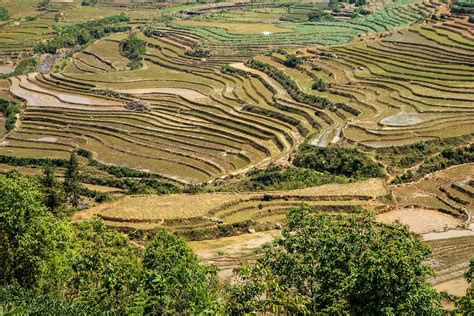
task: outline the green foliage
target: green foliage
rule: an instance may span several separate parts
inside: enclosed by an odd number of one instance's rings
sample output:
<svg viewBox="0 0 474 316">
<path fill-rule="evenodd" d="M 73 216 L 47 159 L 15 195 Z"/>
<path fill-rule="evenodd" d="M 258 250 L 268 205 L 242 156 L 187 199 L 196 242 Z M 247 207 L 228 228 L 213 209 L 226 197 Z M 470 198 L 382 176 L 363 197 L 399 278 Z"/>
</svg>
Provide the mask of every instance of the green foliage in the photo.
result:
<svg viewBox="0 0 474 316">
<path fill-rule="evenodd" d="M 10 131 L 14 129 L 17 119 L 17 114 L 20 113 L 20 109 L 17 104 L 3 99 L 0 99 L 0 112 L 4 114 L 6 119 L 5 120 L 5 130 Z"/>
<path fill-rule="evenodd" d="M 312 88 L 313 90 L 317 90 L 321 92 L 323 92 L 327 90 L 327 88 L 326 83 L 321 79 L 319 79 L 313 83 Z"/>
<path fill-rule="evenodd" d="M 294 165 L 298 167 L 312 169 L 321 172 L 328 172 L 332 174 L 345 176 L 351 178 L 360 178 L 383 177 L 383 170 L 381 166 L 369 158 L 366 154 L 355 148 L 327 147 L 328 148 L 305 145 L 301 149 L 294 161 Z"/>
<path fill-rule="evenodd" d="M 319 10 L 311 12 L 308 16 L 309 17 L 309 21 L 313 22 L 317 22 L 325 20 L 328 20 L 332 18 L 332 16 L 320 10 Z"/>
<path fill-rule="evenodd" d="M 59 48 L 70 48 L 79 45 L 83 45 L 87 44 L 93 40 L 101 38 L 112 33 L 129 31 L 131 27 L 120 24 L 122 23 L 131 21 L 125 14 L 118 15 L 107 17 L 99 20 L 86 22 L 78 24 L 61 26 L 56 24 L 55 28 L 58 35 L 46 43 L 39 43 L 34 48 L 34 53 L 49 53 L 53 54 L 56 53 Z"/>
<path fill-rule="evenodd" d="M 328 173 L 323 173 L 310 169 L 290 167 L 285 169 L 276 166 L 261 170 L 257 170 L 248 174 L 248 179 L 229 187 L 238 191 L 253 191 L 276 190 L 287 190 L 296 189 L 313 186 L 317 186 L 329 183 L 344 183 L 348 182 L 348 178 L 332 175 Z"/>
<path fill-rule="evenodd" d="M 474 15 L 470 15 L 472 16 L 469 16 L 468 21 L 469 23 L 473 23 L 474 25 Z"/>
<path fill-rule="evenodd" d="M 3 7 L 0 7 L 0 21 L 7 21 L 9 18 L 9 14 L 7 9 Z"/>
<path fill-rule="evenodd" d="M 294 55 L 290 55 L 284 62 L 284 65 L 287 67 L 291 68 L 295 68 L 302 63 L 302 59 L 301 58 Z"/>
<path fill-rule="evenodd" d="M 82 0 L 81 5 L 84 6 L 95 6 L 97 4 L 98 0 Z"/>
<path fill-rule="evenodd" d="M 11 75 L 12 76 L 24 75 L 35 71 L 36 69 L 37 63 L 36 59 L 32 58 L 25 58 L 27 59 L 22 59 L 16 66 L 14 70 Z"/>
<path fill-rule="evenodd" d="M 45 205 L 50 211 L 56 215 L 61 214 L 65 209 L 66 196 L 62 185 L 55 175 L 55 169 L 53 165 L 46 165 L 43 169 L 43 174 L 40 179 L 42 189 L 45 199 Z"/>
<path fill-rule="evenodd" d="M 3 315 L 97 315 L 101 312 L 99 311 L 84 305 L 69 301 L 60 299 L 49 293 L 44 294 L 36 290 L 29 290 L 16 286 L 10 285 L 8 286 L 0 286 L 0 314 Z"/>
<path fill-rule="evenodd" d="M 39 184 L 35 181 L 25 178 L 14 173 L 6 176 L 0 174 L 0 254 L 0 272 L 1 284 L 17 284 L 22 287 L 29 288 L 40 286 L 47 281 L 43 280 L 50 274 L 60 275 L 62 261 L 64 263 L 67 247 L 71 238 L 70 229 L 65 223 L 54 216 L 43 204 L 44 200 Z M 57 280 L 53 280 L 42 286 L 54 287 Z"/>
<path fill-rule="evenodd" d="M 423 177 L 424 175 L 444 169 L 454 165 L 456 165 L 474 162 L 474 144 L 465 147 L 455 148 L 451 146 L 446 147 L 438 154 L 428 158 L 413 172 L 410 170 L 394 179 L 392 183 L 404 183 L 414 181 Z"/>
<path fill-rule="evenodd" d="M 457 2 L 457 3 L 451 6 L 451 11 L 452 13 L 465 14 L 474 14 L 474 3 L 468 2 Z"/>
<path fill-rule="evenodd" d="M 364 315 L 441 315 L 439 296 L 428 282 L 428 277 L 432 275 L 432 269 L 423 263 L 431 251 L 407 227 L 398 223 L 390 225 L 377 224 L 374 214 L 368 212 L 336 216 L 322 213 L 311 214 L 311 207 L 302 207 L 291 210 L 282 237 L 263 247 L 259 252 L 261 256 L 254 266 L 243 266 L 237 271 L 242 280 L 232 288 L 228 309 L 230 313 L 237 314 L 256 312 L 265 312 L 297 314 L 313 314 L 318 313 Z"/>
<path fill-rule="evenodd" d="M 79 203 L 80 197 L 81 188 L 80 177 L 79 163 L 75 152 L 72 152 L 69 160 L 66 166 L 66 170 L 64 178 L 64 189 L 70 202 L 73 207 L 77 207 Z"/>
<path fill-rule="evenodd" d="M 465 296 L 462 297 L 456 301 L 456 312 L 465 315 L 470 315 L 474 314 L 474 282 L 473 284 L 474 278 L 474 257 L 470 262 L 469 268 L 464 275 L 465 279 L 470 285 Z"/>
<path fill-rule="evenodd" d="M 129 66 L 132 70 L 137 69 L 142 67 L 142 60 L 143 56 L 146 52 L 146 42 L 138 38 L 138 37 L 135 33 L 131 33 L 128 37 L 120 42 L 120 52 L 123 56 L 127 57 L 130 61 Z"/>
<path fill-rule="evenodd" d="M 128 304 L 132 304 L 133 297 L 139 286 L 139 280 L 142 269 L 141 258 L 141 250 L 131 245 L 125 235 L 116 232 L 107 228 L 99 217 L 80 223 L 74 231 L 74 249 L 69 261 L 74 272 L 68 279 L 67 287 L 69 292 L 74 293 L 74 301 L 98 310 L 113 312 L 123 311 Z"/>
<path fill-rule="evenodd" d="M 145 252 L 143 260 L 144 271 L 142 281 L 142 294 L 150 298 L 142 307 L 145 313 L 150 314 L 196 314 L 216 312 L 219 308 L 216 295 L 217 270 L 203 265 L 184 240 L 178 238 L 164 229 L 159 229 L 154 239 L 148 246 Z"/>
<path fill-rule="evenodd" d="M 107 228 L 101 219 L 96 218 L 73 225 L 55 216 L 44 204 L 44 196 L 39 182 L 12 173 L 7 176 L 0 175 L 0 250 L 2 254 L 0 258 L 0 312 L 16 314 L 52 314 L 56 315 L 95 314 L 215 314 L 221 311 L 216 269 L 202 265 L 184 241 L 164 230 L 159 230 L 151 243 L 145 249 L 133 245 L 125 235 Z M 50 169 L 44 177 L 49 179 L 53 173 Z"/>
</svg>

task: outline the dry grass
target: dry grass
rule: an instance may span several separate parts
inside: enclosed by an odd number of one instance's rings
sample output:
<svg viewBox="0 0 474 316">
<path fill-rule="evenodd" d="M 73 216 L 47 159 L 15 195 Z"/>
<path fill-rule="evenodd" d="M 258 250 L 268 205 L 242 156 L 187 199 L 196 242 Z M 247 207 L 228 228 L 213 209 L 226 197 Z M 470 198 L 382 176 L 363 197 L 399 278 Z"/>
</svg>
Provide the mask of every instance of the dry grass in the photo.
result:
<svg viewBox="0 0 474 316">
<path fill-rule="evenodd" d="M 88 210 L 86 213 L 82 213 L 80 217 L 88 217 L 98 214 L 110 217 L 131 220 L 149 220 L 158 221 L 164 219 L 182 219 L 200 216 L 204 215 L 211 210 L 230 202 L 253 197 L 261 196 L 265 193 L 205 193 L 192 195 L 188 194 L 177 194 L 158 196 L 151 196 L 147 195 L 139 196 L 128 196 L 111 203 L 104 204 Z M 347 184 L 332 184 L 303 189 L 287 191 L 278 191 L 268 192 L 274 195 L 303 196 L 334 196 L 332 197 L 360 195 L 374 197 L 380 197 L 388 194 L 382 179 L 371 179 L 367 181 Z"/>
</svg>

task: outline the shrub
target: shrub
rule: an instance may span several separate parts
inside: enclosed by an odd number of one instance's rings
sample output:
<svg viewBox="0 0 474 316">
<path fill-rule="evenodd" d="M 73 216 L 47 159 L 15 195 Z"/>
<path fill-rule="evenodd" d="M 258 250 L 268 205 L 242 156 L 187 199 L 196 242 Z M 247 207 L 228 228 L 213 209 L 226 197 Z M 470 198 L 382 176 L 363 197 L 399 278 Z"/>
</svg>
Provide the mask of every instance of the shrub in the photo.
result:
<svg viewBox="0 0 474 316">
<path fill-rule="evenodd" d="M 474 15 L 470 15 L 472 16 L 469 16 L 468 21 L 470 23 L 474 23 Z"/>
<path fill-rule="evenodd" d="M 327 90 L 326 83 L 321 79 L 319 79 L 313 83 L 312 88 L 313 90 L 317 90 L 321 92 L 323 92 Z"/>
<path fill-rule="evenodd" d="M 332 174 L 341 175 L 352 178 L 360 178 L 383 177 L 383 170 L 381 166 L 372 160 L 365 154 L 359 150 L 354 148 L 329 147 L 327 148 L 305 145 L 297 155 L 294 161 L 294 166 L 316 170 L 320 172 L 328 172 Z"/>
<path fill-rule="evenodd" d="M 4 7 L 0 7 L 0 21 L 7 21 L 9 19 L 9 15 L 8 11 Z"/>
<path fill-rule="evenodd" d="M 295 68 L 300 64 L 302 63 L 302 59 L 294 55 L 293 55 L 289 57 L 284 61 L 284 65 L 287 67 L 291 68 Z"/>
<path fill-rule="evenodd" d="M 1 99 L 0 100 L 0 111 L 4 114 L 6 118 L 5 123 L 5 128 L 8 132 L 14 129 L 17 119 L 17 115 L 20 111 L 20 109 L 16 103 L 8 102 L 7 100 Z"/>
<path fill-rule="evenodd" d="M 94 39 L 100 38 L 110 33 L 123 32 L 130 30 L 130 26 L 120 25 L 113 25 L 125 22 L 129 22 L 130 20 L 125 14 L 118 15 L 107 17 L 99 20 L 86 22 L 78 24 L 61 26 L 59 25 L 55 25 L 55 29 L 58 35 L 46 43 L 39 43 L 34 48 L 34 53 L 49 53 L 54 54 L 59 48 L 70 48 L 79 45 L 83 45 L 88 43 Z"/>
<path fill-rule="evenodd" d="M 343 183 L 348 182 L 348 179 L 344 177 L 332 175 L 328 173 L 323 173 L 310 169 L 291 167 L 285 169 L 275 166 L 262 170 L 256 170 L 248 174 L 248 179 L 233 185 L 230 188 L 240 191 L 256 191 L 279 190 L 287 190 L 296 189 L 313 186 L 317 186 L 329 183 Z"/>
<path fill-rule="evenodd" d="M 127 57 L 130 61 L 129 66 L 132 69 L 137 69 L 142 67 L 142 58 L 146 51 L 146 42 L 138 38 L 135 33 L 131 33 L 128 37 L 120 42 L 120 52 L 123 56 Z"/>
</svg>

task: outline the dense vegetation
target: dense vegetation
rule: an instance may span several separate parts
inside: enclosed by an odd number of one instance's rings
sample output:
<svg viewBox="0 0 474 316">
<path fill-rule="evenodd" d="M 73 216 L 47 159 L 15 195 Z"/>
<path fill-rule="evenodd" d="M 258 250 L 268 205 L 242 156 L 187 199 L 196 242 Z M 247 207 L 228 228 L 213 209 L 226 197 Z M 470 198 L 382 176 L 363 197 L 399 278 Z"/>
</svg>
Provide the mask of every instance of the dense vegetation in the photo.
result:
<svg viewBox="0 0 474 316">
<path fill-rule="evenodd" d="M 275 190 L 287 190 L 296 189 L 313 186 L 317 186 L 329 183 L 345 183 L 349 181 L 347 178 L 326 173 L 319 172 L 311 169 L 299 168 L 293 167 L 283 168 L 276 166 L 261 170 L 256 170 L 246 174 L 249 178 L 230 187 L 239 191 L 252 191 Z"/>
<path fill-rule="evenodd" d="M 17 115 L 20 111 L 20 110 L 17 104 L 13 102 L 10 102 L 4 99 L 0 99 L 0 112 L 1 114 L 2 112 L 5 117 L 5 128 L 7 131 L 11 131 L 15 126 L 17 119 Z"/>
<path fill-rule="evenodd" d="M 0 7 L 0 21 L 7 21 L 9 19 L 9 15 L 8 10 L 3 7 Z"/>
<path fill-rule="evenodd" d="M 456 311 L 464 315 L 469 315 L 474 313 L 474 257 L 470 262 L 469 268 L 464 275 L 465 279 L 469 283 L 469 287 L 465 296 L 460 298 L 456 302 L 456 306 L 457 310 Z"/>
<path fill-rule="evenodd" d="M 393 183 L 399 183 L 410 182 L 419 179 L 425 175 L 430 173 L 444 169 L 449 167 L 455 165 L 474 162 L 474 144 L 465 147 L 455 148 L 450 146 L 443 149 L 440 153 L 428 158 L 414 171 L 409 170 L 402 175 L 394 179 Z"/>
<path fill-rule="evenodd" d="M 235 285 L 231 291 L 230 308 L 235 315 L 254 311 L 305 315 L 317 313 L 363 315 L 399 315 L 403 314 L 432 315 L 442 315 L 438 295 L 427 281 L 433 270 L 423 263 L 430 251 L 407 227 L 397 223 L 392 225 L 377 224 L 373 214 L 361 213 L 334 216 L 322 213 L 311 214 L 311 208 L 301 207 L 290 211 L 287 225 L 283 231 L 283 236 L 262 248 L 260 252 L 261 256 L 255 265 L 240 268 L 238 274 L 244 282 Z"/>
<path fill-rule="evenodd" d="M 89 43 L 96 39 L 101 38 L 109 34 L 119 32 L 124 32 L 130 30 L 129 26 L 119 24 L 125 22 L 129 22 L 130 20 L 125 14 L 118 15 L 107 17 L 99 20 L 91 21 L 73 25 L 55 26 L 58 35 L 46 43 L 39 43 L 34 48 L 35 53 L 48 53 L 55 54 L 59 48 L 70 48 L 79 45 L 84 45 Z"/>
<path fill-rule="evenodd" d="M 312 169 L 321 172 L 327 172 L 331 174 L 340 175 L 352 178 L 360 178 L 381 177 L 384 175 L 382 167 L 371 159 L 365 154 L 359 150 L 354 148 L 330 147 L 316 147 L 308 145 L 304 145 L 294 160 L 294 165 L 298 167 Z"/>
<path fill-rule="evenodd" d="M 0 310 L 5 313 L 21 311 L 22 314 L 35 313 L 50 305 L 53 311 L 72 311 L 76 314 L 95 312 L 106 312 L 126 314 L 194 314 L 215 312 L 221 308 L 217 296 L 218 290 L 215 270 L 202 265 L 184 241 L 164 230 L 159 230 L 145 249 L 132 245 L 125 236 L 109 229 L 98 219 L 83 222 L 78 225 L 71 225 L 69 221 L 49 211 L 45 205 L 40 183 L 13 173 L 5 176 L 0 175 L 0 240 L 0 250 L 2 254 L 0 261 Z"/>
<path fill-rule="evenodd" d="M 120 51 L 123 56 L 127 57 L 130 61 L 129 66 L 132 70 L 137 69 L 142 67 L 142 62 L 143 56 L 146 51 L 146 42 L 138 38 L 138 37 L 135 33 L 131 33 L 128 37 L 120 42 Z"/>
<path fill-rule="evenodd" d="M 451 6 L 451 12 L 455 13 L 464 14 L 474 14 L 474 3 L 469 2 L 465 1 L 461 1 Z"/>
</svg>

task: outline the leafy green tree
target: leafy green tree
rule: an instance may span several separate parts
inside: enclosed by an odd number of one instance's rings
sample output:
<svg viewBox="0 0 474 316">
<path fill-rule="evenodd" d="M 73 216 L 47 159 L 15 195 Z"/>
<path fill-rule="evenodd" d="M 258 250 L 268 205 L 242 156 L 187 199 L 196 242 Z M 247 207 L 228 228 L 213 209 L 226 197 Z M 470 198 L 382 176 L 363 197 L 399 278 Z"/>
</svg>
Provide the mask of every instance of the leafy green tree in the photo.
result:
<svg viewBox="0 0 474 316">
<path fill-rule="evenodd" d="M 69 292 L 73 293 L 74 301 L 94 309 L 117 313 L 123 311 L 127 305 L 131 303 L 139 285 L 139 281 L 142 268 L 141 260 L 143 251 L 139 248 L 132 245 L 124 234 L 119 233 L 106 227 L 102 220 L 98 218 L 93 219 L 79 223 L 74 231 L 74 250 L 70 257 L 70 262 L 73 273 L 68 280 L 67 288 Z"/>
<path fill-rule="evenodd" d="M 120 42 L 120 46 L 119 46 L 121 54 L 130 59 L 129 67 L 132 69 L 139 69 L 142 65 L 142 60 L 143 56 L 146 52 L 146 42 L 142 40 L 134 33 L 130 33 L 128 37 Z"/>
<path fill-rule="evenodd" d="M 391 225 L 377 224 L 373 213 L 359 213 L 334 216 L 322 213 L 311 213 L 310 207 L 300 207 L 289 212 L 287 225 L 282 237 L 262 248 L 260 257 L 254 266 L 244 266 L 237 271 L 243 281 L 233 287 L 229 304 L 229 312 L 237 314 L 252 312 L 287 312 L 293 314 L 312 314 L 318 312 L 333 314 L 376 315 L 437 315 L 441 313 L 439 296 L 427 281 L 428 277 L 432 275 L 432 269 L 423 264 L 430 251 L 406 226 L 396 223 Z"/>
<path fill-rule="evenodd" d="M 141 305 L 144 312 L 148 314 L 192 314 L 215 313 L 221 308 L 217 298 L 217 272 L 215 268 L 204 266 L 186 243 L 186 242 L 164 229 L 159 229 L 153 241 L 147 246 L 143 260 L 144 273 L 142 279 L 142 296 L 149 298 L 144 301 L 138 300 L 135 308 Z"/>
<path fill-rule="evenodd" d="M 469 268 L 464 275 L 465 279 L 470 285 L 467 291 L 466 295 L 456 301 L 456 311 L 465 315 L 474 315 L 474 282 L 473 284 L 474 278 L 474 257 L 470 262 Z"/>
<path fill-rule="evenodd" d="M 313 90 L 317 90 L 321 92 L 323 92 L 327 90 L 327 86 L 325 82 L 320 78 L 321 79 L 319 79 L 313 83 L 312 88 Z"/>
<path fill-rule="evenodd" d="M 301 58 L 294 55 L 290 55 L 284 62 L 284 65 L 290 68 L 295 68 L 300 64 L 302 63 L 302 59 Z"/>
<path fill-rule="evenodd" d="M 73 207 L 77 207 L 79 203 L 80 199 L 81 184 L 80 183 L 80 172 L 79 163 L 75 152 L 72 152 L 69 160 L 67 164 L 66 169 L 64 183 L 64 189 L 68 197 L 70 202 Z"/>
<path fill-rule="evenodd" d="M 55 168 L 52 164 L 47 164 L 43 169 L 43 174 L 40 179 L 41 180 L 42 190 L 45 197 L 45 204 L 48 209 L 52 212 L 57 215 L 64 211 L 66 199 L 63 187 L 60 182 L 55 175 Z"/>
<path fill-rule="evenodd" d="M 71 236 L 70 227 L 63 221 L 55 217 L 44 205 L 44 197 L 37 182 L 14 173 L 5 176 L 0 174 L 0 284 L 14 283 L 26 288 L 39 287 L 43 285 L 44 279 L 53 272 L 60 276 L 66 252 L 70 244 Z M 55 287 L 56 280 L 49 280 L 47 287 Z"/>
<path fill-rule="evenodd" d="M 383 171 L 382 167 L 361 151 L 355 148 L 344 148 L 335 146 L 329 147 L 317 147 L 309 145 L 305 145 L 301 149 L 294 161 L 294 165 L 298 167 L 311 169 L 323 172 L 328 172 L 337 175 L 342 175 L 353 178 L 383 177 Z"/>
</svg>

